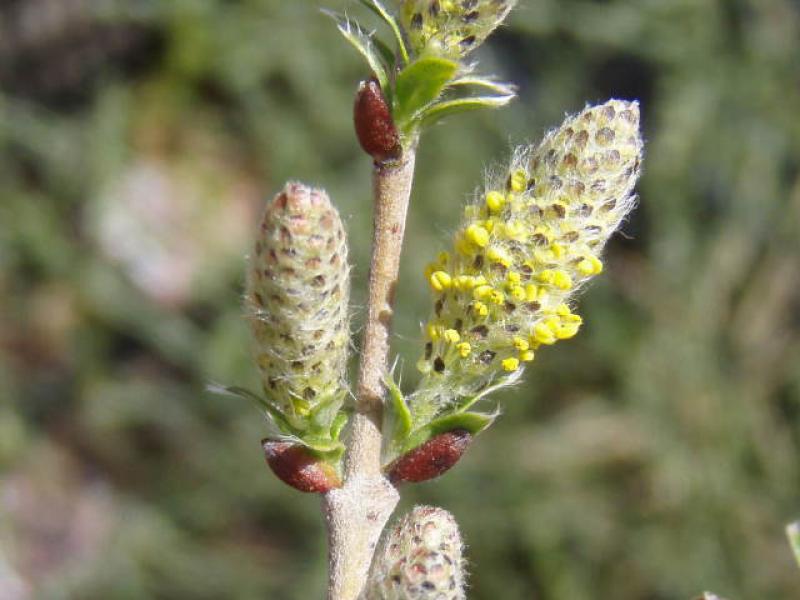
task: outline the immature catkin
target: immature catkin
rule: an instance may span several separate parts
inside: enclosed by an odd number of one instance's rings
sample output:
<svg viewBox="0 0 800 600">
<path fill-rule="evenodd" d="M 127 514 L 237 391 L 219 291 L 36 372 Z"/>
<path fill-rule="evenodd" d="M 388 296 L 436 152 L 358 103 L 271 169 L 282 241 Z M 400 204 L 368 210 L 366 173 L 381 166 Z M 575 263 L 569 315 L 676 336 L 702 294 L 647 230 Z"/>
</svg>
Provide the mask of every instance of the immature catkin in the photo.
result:
<svg viewBox="0 0 800 600">
<path fill-rule="evenodd" d="M 581 325 L 581 317 L 573 313 L 570 301 L 578 288 L 604 268 L 600 256 L 606 241 L 634 205 L 633 187 L 639 174 L 642 150 L 637 103 L 611 99 L 603 105 L 588 107 L 549 133 L 537 147 L 519 149 L 507 169 L 478 195 L 477 202 L 466 207 L 461 228 L 456 232 L 453 252 L 443 252 L 424 274 L 435 296 L 433 315 L 425 326 L 425 349 L 418 365 L 425 376 L 414 398 L 418 412 L 428 405 L 475 393 L 497 374 L 512 373 L 533 359 L 539 348 L 576 335 Z"/>
<path fill-rule="evenodd" d="M 324 191 L 309 188 L 299 183 L 289 183 L 265 208 L 254 250 L 249 261 L 245 305 L 255 341 L 257 361 L 266 397 L 277 406 L 291 426 L 301 432 L 307 428 L 309 415 L 322 402 L 343 400 L 347 390 L 345 376 L 349 335 L 348 301 L 350 285 L 345 231 L 339 215 Z"/>
<path fill-rule="evenodd" d="M 515 5 L 518 0 L 403 0 L 400 16 L 401 24 L 407 33 L 412 48 L 419 54 L 427 52 L 451 58 L 461 58 L 481 44 L 504 19 Z"/>
<path fill-rule="evenodd" d="M 390 530 L 383 543 L 376 553 L 366 590 L 360 600 L 461 600 L 465 599 L 462 548 L 462 543 L 457 523 L 450 513 L 440 508 L 425 506 L 417 506 Z"/>
</svg>

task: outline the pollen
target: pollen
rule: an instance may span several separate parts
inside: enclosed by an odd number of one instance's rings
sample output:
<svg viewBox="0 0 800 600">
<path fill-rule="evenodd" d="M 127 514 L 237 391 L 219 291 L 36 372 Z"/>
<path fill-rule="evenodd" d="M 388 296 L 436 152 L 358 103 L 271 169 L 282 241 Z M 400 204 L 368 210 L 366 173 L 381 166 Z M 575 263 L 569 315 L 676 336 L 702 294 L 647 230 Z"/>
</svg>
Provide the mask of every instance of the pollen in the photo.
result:
<svg viewBox="0 0 800 600">
<path fill-rule="evenodd" d="M 485 228 L 478 225 L 473 224 L 468 226 L 465 232 L 465 237 L 472 243 L 481 248 L 485 247 L 488 243 L 489 239 L 489 233 Z"/>
<path fill-rule="evenodd" d="M 504 359 L 501 363 L 502 367 L 505 371 L 510 372 L 516 371 L 519 367 L 520 362 L 518 358 L 512 357 Z"/>
<path fill-rule="evenodd" d="M 520 337 L 514 337 L 513 342 L 514 346 L 518 351 L 523 352 L 529 350 L 530 346 L 528 341 Z"/>
<path fill-rule="evenodd" d="M 504 194 L 500 192 L 496 191 L 489 191 L 486 196 L 486 205 L 488 209 L 491 213 L 499 213 L 505 205 L 506 201 Z"/>
<path fill-rule="evenodd" d="M 528 179 L 527 173 L 521 169 L 517 169 L 512 172 L 509 178 L 509 187 L 512 192 L 520 193 L 526 190 Z"/>
<path fill-rule="evenodd" d="M 473 306 L 473 310 L 477 316 L 486 317 L 489 313 L 489 309 L 484 303 L 480 302 L 475 302 Z"/>
<path fill-rule="evenodd" d="M 430 275 L 429 281 L 431 286 L 435 291 L 440 292 L 445 290 L 452 286 L 452 278 L 446 271 L 436 271 Z"/>
<path fill-rule="evenodd" d="M 488 259 L 492 261 L 500 264 L 508 268 L 511 264 L 511 259 L 506 252 L 501 248 L 497 247 L 493 247 L 488 250 L 486 254 Z"/>
<path fill-rule="evenodd" d="M 460 334 L 456 330 L 452 329 L 446 329 L 443 334 L 443 338 L 446 342 L 455 344 L 460 341 Z"/>
<path fill-rule="evenodd" d="M 565 291 L 570 289 L 573 287 L 573 283 L 572 279 L 569 274 L 560 270 L 556 270 L 553 275 L 553 284 L 558 288 Z"/>
<path fill-rule="evenodd" d="M 536 301 L 539 295 L 539 290 L 535 284 L 527 284 L 525 287 L 525 301 L 532 302 Z"/>
<path fill-rule="evenodd" d="M 533 350 L 528 350 L 520 352 L 519 357 L 521 361 L 526 362 L 530 362 L 534 360 L 535 356 L 535 354 Z"/>
<path fill-rule="evenodd" d="M 462 358 L 467 358 L 470 354 L 472 349 L 470 344 L 467 342 L 461 342 L 456 345 L 456 348 Z"/>
<path fill-rule="evenodd" d="M 557 338 L 551 328 L 544 323 L 539 323 L 533 327 L 533 334 L 532 336 L 535 341 L 541 344 L 550 345 L 555 343 Z"/>
</svg>

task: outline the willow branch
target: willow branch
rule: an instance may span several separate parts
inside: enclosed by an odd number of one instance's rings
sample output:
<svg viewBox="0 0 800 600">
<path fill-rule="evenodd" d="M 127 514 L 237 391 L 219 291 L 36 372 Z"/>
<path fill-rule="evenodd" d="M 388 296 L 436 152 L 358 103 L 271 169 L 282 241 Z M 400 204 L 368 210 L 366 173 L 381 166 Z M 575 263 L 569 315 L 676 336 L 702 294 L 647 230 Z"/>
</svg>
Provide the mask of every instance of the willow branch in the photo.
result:
<svg viewBox="0 0 800 600">
<path fill-rule="evenodd" d="M 375 165 L 373 174 L 374 212 L 373 250 L 370 270 L 367 314 L 360 363 L 355 414 L 348 446 L 344 486 L 325 495 L 324 506 L 329 538 L 329 600 L 355 600 L 363 589 L 374 551 L 381 533 L 399 498 L 398 493 L 380 471 L 381 439 L 380 423 L 383 409 L 384 379 L 388 369 L 389 344 L 394 300 L 407 212 L 414 171 L 415 149 L 407 150 L 400 161 Z"/>
</svg>

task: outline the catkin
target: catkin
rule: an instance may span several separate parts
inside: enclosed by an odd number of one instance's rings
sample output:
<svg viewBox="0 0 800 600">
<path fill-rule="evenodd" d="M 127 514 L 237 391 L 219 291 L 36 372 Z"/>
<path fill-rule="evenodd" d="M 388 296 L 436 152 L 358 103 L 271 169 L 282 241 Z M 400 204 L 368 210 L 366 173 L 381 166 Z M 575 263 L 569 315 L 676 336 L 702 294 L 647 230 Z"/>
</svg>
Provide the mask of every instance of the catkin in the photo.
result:
<svg viewBox="0 0 800 600">
<path fill-rule="evenodd" d="M 463 57 L 480 45 L 505 18 L 515 5 L 517 0 L 403 0 L 400 14 L 400 22 L 407 34 L 412 47 L 417 54 L 430 53 L 456 59 Z"/>
<path fill-rule="evenodd" d="M 466 597 L 464 591 L 464 573 L 462 541 L 457 523 L 451 514 L 441 508 L 426 506 L 417 506 L 389 531 L 383 543 L 376 553 L 366 590 L 359 600 L 462 600 Z"/>
<path fill-rule="evenodd" d="M 298 183 L 289 183 L 280 194 L 267 203 L 249 265 L 245 300 L 246 310 L 255 341 L 256 356 L 265 394 L 298 433 L 306 430 L 314 408 L 324 401 L 340 405 L 348 391 L 345 379 L 349 334 L 348 300 L 350 287 L 346 237 L 341 218 L 324 191 L 310 188 Z"/>
<path fill-rule="evenodd" d="M 463 224 L 456 233 L 452 252 L 443 252 L 424 274 L 434 294 L 434 311 L 424 328 L 425 348 L 418 365 L 424 377 L 413 399 L 417 414 L 426 414 L 448 401 L 476 393 L 498 374 L 515 372 L 532 359 L 539 348 L 576 335 L 583 320 L 572 310 L 571 301 L 578 289 L 604 268 L 600 256 L 605 244 L 635 203 L 633 188 L 639 174 L 642 149 L 637 102 L 611 100 L 602 105 L 588 107 L 549 133 L 538 146 L 516 150 L 508 167 L 490 181 L 465 210 Z"/>
</svg>

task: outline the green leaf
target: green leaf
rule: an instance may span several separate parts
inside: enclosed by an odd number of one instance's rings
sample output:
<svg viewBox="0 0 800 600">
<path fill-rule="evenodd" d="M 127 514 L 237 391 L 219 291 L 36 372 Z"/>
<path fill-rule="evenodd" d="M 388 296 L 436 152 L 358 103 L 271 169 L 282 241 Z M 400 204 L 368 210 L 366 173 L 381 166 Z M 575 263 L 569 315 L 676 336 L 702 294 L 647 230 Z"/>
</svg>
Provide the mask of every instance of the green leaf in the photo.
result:
<svg viewBox="0 0 800 600">
<path fill-rule="evenodd" d="M 326 435 L 329 433 L 332 423 L 339 411 L 343 403 L 343 396 L 339 394 L 321 400 L 314 407 L 310 415 L 311 426 L 314 433 L 322 433 Z"/>
<path fill-rule="evenodd" d="M 451 81 L 449 87 L 466 86 L 473 86 L 487 89 L 501 96 L 512 96 L 516 94 L 516 86 L 512 84 L 503 82 L 498 82 L 488 78 L 477 76 L 463 76 Z"/>
<path fill-rule="evenodd" d="M 455 62 L 444 58 L 431 56 L 421 58 L 410 64 L 398 74 L 396 82 L 395 97 L 395 120 L 402 127 L 411 123 L 422 110 L 438 98 L 456 73 L 459 65 Z"/>
<path fill-rule="evenodd" d="M 330 429 L 330 437 L 334 440 L 338 440 L 342 430 L 347 423 L 350 415 L 346 411 L 342 411 L 337 414 L 332 423 Z"/>
<path fill-rule="evenodd" d="M 431 125 L 446 117 L 456 114 L 486 108 L 498 108 L 506 105 L 516 96 L 513 94 L 502 96 L 480 96 L 456 99 L 444 101 L 435 104 L 423 111 L 419 118 L 422 125 L 427 126 Z"/>
<path fill-rule="evenodd" d="M 391 402 L 388 407 L 386 421 L 384 431 L 390 431 L 392 436 L 393 441 L 397 442 L 406 437 L 411 429 L 412 423 L 412 415 L 401 390 L 390 376 L 387 376 L 385 381 Z"/>
<path fill-rule="evenodd" d="M 400 29 L 396 21 L 389 11 L 383 6 L 379 0 L 360 0 L 361 3 L 377 15 L 391 28 L 397 42 L 399 51 L 404 65 L 409 62 L 409 55 Z"/>
<path fill-rule="evenodd" d="M 299 436 L 302 432 L 291 426 L 289 422 L 284 416 L 280 409 L 267 399 L 245 388 L 234 386 L 226 386 L 215 384 L 207 386 L 208 391 L 218 394 L 228 395 L 248 400 L 254 403 L 256 407 L 265 412 L 270 425 L 274 427 L 274 431 L 270 431 L 270 435 L 281 437 L 282 435 L 295 436 Z"/>
<path fill-rule="evenodd" d="M 345 39 L 363 55 L 372 71 L 378 80 L 383 89 L 387 89 L 389 82 L 386 68 L 382 60 L 381 52 L 377 47 L 371 35 L 356 22 L 347 17 L 323 8 L 322 12 L 335 20 L 338 29 Z"/>
</svg>

